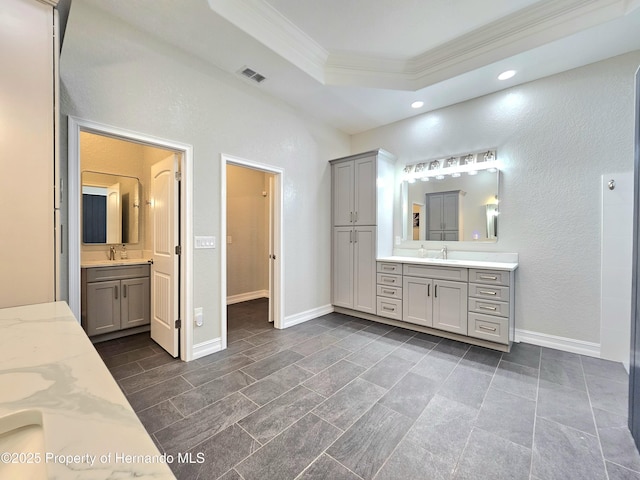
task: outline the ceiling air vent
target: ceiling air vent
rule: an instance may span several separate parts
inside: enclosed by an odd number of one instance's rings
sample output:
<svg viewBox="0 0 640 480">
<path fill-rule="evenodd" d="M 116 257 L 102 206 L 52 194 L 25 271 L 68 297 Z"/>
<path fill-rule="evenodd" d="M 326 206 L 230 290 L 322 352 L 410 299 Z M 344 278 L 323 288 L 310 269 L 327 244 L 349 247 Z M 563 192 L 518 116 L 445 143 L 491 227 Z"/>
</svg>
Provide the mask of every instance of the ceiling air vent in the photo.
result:
<svg viewBox="0 0 640 480">
<path fill-rule="evenodd" d="M 243 69 L 239 71 L 240 74 L 245 77 L 256 82 L 256 83 L 260 83 L 265 80 L 266 80 L 266 77 L 262 75 L 248 67 L 244 67 Z"/>
</svg>

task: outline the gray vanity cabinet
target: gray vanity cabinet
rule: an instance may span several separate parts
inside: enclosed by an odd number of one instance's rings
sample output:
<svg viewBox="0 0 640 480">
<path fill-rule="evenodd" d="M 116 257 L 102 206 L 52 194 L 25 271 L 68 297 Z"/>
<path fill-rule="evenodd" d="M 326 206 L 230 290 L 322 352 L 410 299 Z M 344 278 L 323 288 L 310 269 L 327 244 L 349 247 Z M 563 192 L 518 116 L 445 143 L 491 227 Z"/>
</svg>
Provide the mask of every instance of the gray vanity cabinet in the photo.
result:
<svg viewBox="0 0 640 480">
<path fill-rule="evenodd" d="M 460 198 L 460 191 L 427 194 L 426 198 L 428 217 L 428 240 L 437 241 L 458 241 L 460 236 L 460 220 L 459 216 Z"/>
<path fill-rule="evenodd" d="M 99 267 L 82 269 L 82 323 L 89 337 L 146 325 L 150 323 L 150 284 L 149 265 L 134 265 L 130 266 Z"/>
</svg>

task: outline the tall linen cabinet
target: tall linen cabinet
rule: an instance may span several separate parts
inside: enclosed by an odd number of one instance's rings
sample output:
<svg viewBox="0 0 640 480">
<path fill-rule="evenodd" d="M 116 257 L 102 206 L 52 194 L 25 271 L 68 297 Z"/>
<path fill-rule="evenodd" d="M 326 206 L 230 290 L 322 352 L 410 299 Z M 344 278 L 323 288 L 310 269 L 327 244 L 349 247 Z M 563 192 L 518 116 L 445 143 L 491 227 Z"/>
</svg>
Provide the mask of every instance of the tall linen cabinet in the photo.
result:
<svg viewBox="0 0 640 480">
<path fill-rule="evenodd" d="M 0 73 L 0 103 L 2 174 L 0 178 L 0 222 L 2 226 L 0 256 L 0 308 L 52 301 L 56 298 L 56 225 L 60 199 L 55 190 L 56 134 L 55 136 L 58 52 L 56 0 L 2 0 L 2 11 L 0 17 L 0 61 L 3 67 Z"/>
<path fill-rule="evenodd" d="M 388 152 L 380 149 L 330 161 L 332 178 L 332 305 L 371 314 L 376 314 L 376 257 L 391 255 L 393 236 L 393 201 L 395 166 L 395 157 Z"/>
</svg>

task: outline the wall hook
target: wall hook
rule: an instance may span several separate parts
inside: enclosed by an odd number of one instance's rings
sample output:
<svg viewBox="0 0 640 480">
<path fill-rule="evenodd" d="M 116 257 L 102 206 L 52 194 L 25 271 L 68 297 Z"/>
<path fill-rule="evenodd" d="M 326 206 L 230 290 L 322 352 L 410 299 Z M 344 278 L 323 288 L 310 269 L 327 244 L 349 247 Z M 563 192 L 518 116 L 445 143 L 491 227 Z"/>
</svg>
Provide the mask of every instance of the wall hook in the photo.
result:
<svg viewBox="0 0 640 480">
<path fill-rule="evenodd" d="M 616 185 L 615 180 L 611 179 L 610 181 L 609 179 L 608 186 L 609 190 L 614 190 Z"/>
</svg>

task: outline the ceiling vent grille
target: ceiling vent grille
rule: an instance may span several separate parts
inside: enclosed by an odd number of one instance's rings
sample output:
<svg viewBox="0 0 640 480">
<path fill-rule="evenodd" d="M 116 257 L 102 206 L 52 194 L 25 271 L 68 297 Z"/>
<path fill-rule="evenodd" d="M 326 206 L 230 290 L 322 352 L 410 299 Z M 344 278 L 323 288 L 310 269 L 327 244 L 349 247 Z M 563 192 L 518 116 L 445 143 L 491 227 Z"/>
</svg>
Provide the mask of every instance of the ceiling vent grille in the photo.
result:
<svg viewBox="0 0 640 480">
<path fill-rule="evenodd" d="M 239 71 L 240 74 L 245 77 L 256 82 L 256 83 L 260 83 L 267 79 L 266 78 L 266 77 L 257 72 L 250 68 L 246 67 L 245 67 Z"/>
</svg>

